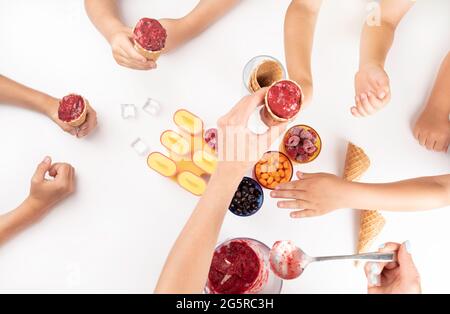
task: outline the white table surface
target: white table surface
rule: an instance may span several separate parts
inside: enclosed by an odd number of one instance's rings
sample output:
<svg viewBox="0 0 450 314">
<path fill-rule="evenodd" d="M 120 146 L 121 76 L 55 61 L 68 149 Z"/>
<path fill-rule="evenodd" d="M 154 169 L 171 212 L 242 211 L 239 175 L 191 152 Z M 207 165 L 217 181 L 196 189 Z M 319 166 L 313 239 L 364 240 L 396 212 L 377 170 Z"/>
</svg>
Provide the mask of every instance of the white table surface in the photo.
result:
<svg viewBox="0 0 450 314">
<path fill-rule="evenodd" d="M 145 158 L 137 155 L 129 146 L 139 136 L 154 150 L 162 150 L 159 140 L 160 131 L 173 127 L 172 114 L 180 107 L 186 108 L 202 117 L 209 127 L 244 95 L 241 75 L 243 66 L 250 58 L 259 54 L 269 54 L 284 60 L 283 39 L 284 14 L 289 1 L 247 0 L 206 32 L 173 54 L 160 58 L 158 71 L 138 72 L 118 67 L 111 56 L 110 48 L 88 20 L 81 0 L 60 1 L 0 0 L 0 73 L 35 88 L 60 97 L 70 92 L 80 93 L 89 99 L 99 115 L 99 130 L 87 139 L 77 140 L 61 131 L 43 116 L 8 106 L 0 105 L 0 214 L 18 206 L 27 194 L 31 177 L 37 163 L 48 153 L 56 160 L 70 162 L 77 168 L 77 194 L 58 206 L 40 223 L 27 230 L 0 248 L 0 292 L 152 292 L 169 249 L 196 204 L 197 198 L 147 168 Z M 393 95 L 390 105 L 376 116 L 357 120 L 348 113 L 354 96 L 353 77 L 357 67 L 360 29 L 366 14 L 366 1 L 357 0 L 339 1 L 325 1 L 318 22 L 313 58 L 315 93 L 313 104 L 297 119 L 316 128 L 324 141 L 324 147 L 317 161 L 299 168 L 307 173 L 325 171 L 341 174 L 348 139 L 362 146 L 371 158 L 372 166 L 363 178 L 368 182 L 382 182 L 420 176 L 450 173 L 450 155 L 429 152 L 417 144 L 411 133 L 411 126 L 427 97 L 441 61 L 449 48 L 450 2 L 445 0 L 418 1 L 399 26 L 387 64 Z M 326 216 L 307 220 L 292 220 L 285 211 L 276 208 L 274 201 L 267 197 L 263 209 L 248 219 L 228 214 L 219 238 L 252 237 L 271 245 L 277 239 L 292 239 L 312 255 L 354 253 L 358 226 L 357 214 L 351 210 L 340 210 Z M 450 212 L 449 208 L 419 213 L 385 213 L 387 224 L 377 242 L 410 240 L 422 278 L 424 292 L 450 292 L 448 262 L 450 255 L 448 248 Z M 283 293 L 365 293 L 366 282 L 362 270 L 354 267 L 352 263 L 343 261 L 311 265 L 299 280 L 285 282 Z M 166 17 L 182 16 L 194 6 L 196 0 L 174 0 L 156 1 L 131 0 L 120 2 L 125 20 L 132 26 L 141 16 Z M 159 117 L 148 116 L 140 109 L 137 120 L 122 120 L 120 112 L 120 103 L 134 103 L 140 108 L 148 96 L 158 99 L 164 107 Z"/>
</svg>

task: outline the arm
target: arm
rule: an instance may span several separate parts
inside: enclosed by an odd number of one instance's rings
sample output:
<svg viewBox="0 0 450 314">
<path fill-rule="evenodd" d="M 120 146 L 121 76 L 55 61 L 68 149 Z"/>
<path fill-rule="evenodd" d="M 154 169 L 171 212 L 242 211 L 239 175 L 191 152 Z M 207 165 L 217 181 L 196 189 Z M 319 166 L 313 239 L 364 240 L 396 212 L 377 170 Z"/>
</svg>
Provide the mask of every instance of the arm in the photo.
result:
<svg viewBox="0 0 450 314">
<path fill-rule="evenodd" d="M 392 45 L 396 28 L 403 17 L 414 4 L 412 0 L 381 0 L 379 9 L 377 12 L 381 14 L 380 21 L 374 25 L 367 23 L 364 24 L 361 36 L 360 47 L 360 57 L 359 70 L 355 77 L 355 106 L 351 110 L 352 114 L 357 117 L 363 117 L 373 114 L 385 106 L 390 100 L 391 93 L 390 88 L 389 78 L 384 69 L 385 61 L 388 53 Z"/>
<path fill-rule="evenodd" d="M 441 175 L 443 176 L 424 177 L 391 183 L 377 184 L 353 183 L 354 190 L 350 193 L 355 196 L 348 200 L 348 208 L 377 209 L 391 211 L 414 211 L 438 208 L 450 205 L 450 175 Z"/>
<path fill-rule="evenodd" d="M 244 175 L 253 164 L 253 160 L 236 160 L 229 161 L 224 158 L 225 161 L 219 161 L 216 171 L 212 176 L 206 190 L 177 239 L 170 252 L 155 289 L 155 293 L 201 293 L 206 284 L 210 266 L 217 240 L 224 218 L 235 192 Z M 220 145 L 219 150 L 222 156 L 234 156 L 238 159 L 240 155 L 235 152 L 225 152 L 225 149 L 234 149 L 235 137 L 244 135 L 248 141 L 248 152 L 267 151 L 272 143 L 285 131 L 286 124 L 281 124 L 270 128 L 265 134 L 257 135 L 247 129 L 248 119 L 257 107 L 263 103 L 266 89 L 262 89 L 256 93 L 243 99 L 226 115 L 219 120 L 218 125 L 219 135 L 225 145 Z"/>
<path fill-rule="evenodd" d="M 305 104 L 309 103 L 312 99 L 313 85 L 311 67 L 311 55 L 315 29 L 317 19 L 321 6 L 322 0 L 293 0 L 288 8 L 285 19 L 285 49 L 287 68 L 290 77 L 301 85 L 305 96 Z"/>
<path fill-rule="evenodd" d="M 70 126 L 59 119 L 58 115 L 59 99 L 53 97 L 25 86 L 4 76 L 0 75 L 0 103 L 10 104 L 39 112 L 47 116 L 55 122 L 63 130 L 77 137 L 83 137 L 90 133 L 97 126 L 97 118 L 95 110 L 89 106 L 87 108 L 87 117 L 85 122 L 78 128 Z"/>
<path fill-rule="evenodd" d="M 156 68 L 156 63 L 141 56 L 133 47 L 133 36 L 131 28 L 123 24 L 120 17 L 116 2 L 115 0 L 85 0 L 85 7 L 88 15 L 92 22 L 109 43 L 112 48 L 114 57 L 117 63 L 123 66 L 139 70 L 148 70 Z M 198 4 L 189 14 L 182 18 L 178 19 L 160 19 L 161 23 L 167 31 L 168 35 L 166 45 L 163 52 L 166 53 L 176 49 L 187 41 L 195 37 L 216 21 L 237 4 L 241 0 L 223 0 L 219 1 L 211 0 L 201 0 Z"/>
<path fill-rule="evenodd" d="M 38 166 L 32 180 L 30 193 L 23 203 L 14 210 L 10 212 L 0 216 L 0 245 L 13 236 L 22 230 L 34 223 L 46 214 L 49 209 L 72 193 L 74 189 L 74 171 L 73 167 L 67 164 L 56 163 L 52 165 L 51 159 L 47 156 Z M 55 179 L 49 180 L 45 179 L 46 172 Z"/>
<path fill-rule="evenodd" d="M 137 52 L 134 47 L 133 38 L 133 30 L 129 27 L 123 24 L 120 17 L 118 8 L 115 0 L 85 0 L 85 8 L 88 15 L 94 25 L 110 44 L 114 58 L 119 65 L 137 70 L 148 70 L 156 68 L 156 64 L 154 61 L 148 60 Z"/>
<path fill-rule="evenodd" d="M 208 187 L 176 241 L 167 259 L 155 291 L 157 293 L 201 293 L 205 285 L 208 274 L 211 261 L 221 227 L 232 198 L 244 174 L 243 173 L 225 165 L 219 165 L 215 174 L 211 177 Z"/>
<path fill-rule="evenodd" d="M 51 117 L 52 114 L 57 110 L 59 101 L 55 98 L 43 93 L 27 87 L 12 80 L 4 76 L 0 75 L 0 103 L 10 104 L 36 111 Z"/>
<path fill-rule="evenodd" d="M 197 36 L 218 20 L 240 2 L 242 0 L 223 0 L 219 1 L 213 0 L 200 0 L 196 7 L 192 11 L 182 18 L 178 20 L 163 19 L 161 23 L 166 26 L 169 34 L 166 49 L 170 51 L 175 49 L 187 41 Z"/>
<path fill-rule="evenodd" d="M 116 0 L 85 0 L 85 8 L 88 15 L 92 22 L 99 31 L 105 38 L 110 43 L 113 38 L 115 33 L 125 28 L 125 25 L 122 23 L 117 5 Z"/>
<path fill-rule="evenodd" d="M 337 209 L 346 208 L 393 211 L 414 211 L 438 208 L 450 205 L 450 174 L 441 176 L 425 177 L 390 183 L 380 184 L 374 184 L 350 182 L 331 174 L 321 173 L 313 174 L 297 173 L 299 180 L 281 185 L 270 195 L 275 198 L 291 199 L 278 202 L 279 208 L 298 209 L 303 210 L 291 212 L 291 217 L 298 218 L 317 216 L 325 214 Z"/>
<path fill-rule="evenodd" d="M 384 66 L 387 55 L 392 45 L 396 28 L 404 16 L 414 4 L 414 1 L 408 0 L 382 0 L 380 3 L 380 9 L 381 17 L 379 25 L 370 25 L 367 23 L 364 24 L 361 36 L 360 49 L 360 68 L 368 64 L 376 64 L 384 68 Z"/>
</svg>

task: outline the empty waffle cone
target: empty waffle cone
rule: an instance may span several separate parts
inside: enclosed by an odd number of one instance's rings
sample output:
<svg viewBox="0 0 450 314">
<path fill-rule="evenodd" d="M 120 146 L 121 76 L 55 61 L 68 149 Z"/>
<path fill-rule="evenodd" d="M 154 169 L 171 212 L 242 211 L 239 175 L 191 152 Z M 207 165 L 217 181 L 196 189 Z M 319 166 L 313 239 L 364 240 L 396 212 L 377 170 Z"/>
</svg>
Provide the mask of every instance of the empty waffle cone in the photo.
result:
<svg viewBox="0 0 450 314">
<path fill-rule="evenodd" d="M 156 62 L 160 56 L 162 52 L 162 50 L 156 51 L 152 51 L 144 49 L 140 44 L 135 41 L 134 47 L 140 54 L 149 60 L 155 61 Z"/>
<path fill-rule="evenodd" d="M 383 216 L 379 212 L 375 210 L 362 210 L 361 213 L 360 224 L 359 239 L 357 249 L 359 253 L 364 253 L 369 251 L 373 243 L 376 238 L 381 232 L 385 224 L 385 220 Z"/>
<path fill-rule="evenodd" d="M 277 62 L 272 60 L 264 60 L 252 73 L 250 79 L 249 86 L 252 91 L 255 92 L 264 87 L 270 87 L 273 83 L 283 79 L 283 69 L 281 65 Z"/>
<path fill-rule="evenodd" d="M 344 172 L 344 178 L 349 181 L 359 180 L 364 172 L 368 169 L 370 165 L 370 161 L 368 157 L 362 149 L 350 142 L 348 145 L 346 158 Z"/>
</svg>

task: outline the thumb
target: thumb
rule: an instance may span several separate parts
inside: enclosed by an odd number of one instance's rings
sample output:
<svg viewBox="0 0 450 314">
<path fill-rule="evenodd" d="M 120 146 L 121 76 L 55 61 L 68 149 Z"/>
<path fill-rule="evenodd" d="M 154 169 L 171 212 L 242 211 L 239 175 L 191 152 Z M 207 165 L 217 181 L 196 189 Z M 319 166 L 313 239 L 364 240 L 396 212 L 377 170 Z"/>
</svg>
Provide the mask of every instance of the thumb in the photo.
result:
<svg viewBox="0 0 450 314">
<path fill-rule="evenodd" d="M 50 157 L 48 156 L 46 156 L 42 162 L 38 165 L 36 170 L 33 176 L 33 180 L 38 181 L 43 181 L 46 173 L 50 168 L 52 162 Z"/>
<path fill-rule="evenodd" d="M 417 273 L 417 269 L 412 258 L 411 251 L 411 245 L 409 241 L 405 241 L 400 247 L 397 254 L 398 254 L 397 258 L 401 273 L 406 274 L 410 276 L 413 274 Z"/>
</svg>

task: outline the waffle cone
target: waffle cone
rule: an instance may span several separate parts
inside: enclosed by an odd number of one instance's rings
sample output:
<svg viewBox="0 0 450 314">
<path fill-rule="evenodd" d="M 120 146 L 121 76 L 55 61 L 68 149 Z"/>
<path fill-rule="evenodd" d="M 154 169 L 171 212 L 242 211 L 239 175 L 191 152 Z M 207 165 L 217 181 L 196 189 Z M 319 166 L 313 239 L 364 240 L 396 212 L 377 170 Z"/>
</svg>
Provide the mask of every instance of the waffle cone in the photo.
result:
<svg viewBox="0 0 450 314">
<path fill-rule="evenodd" d="M 370 161 L 368 157 L 362 149 L 350 142 L 348 145 L 346 158 L 344 172 L 344 178 L 349 181 L 359 180 L 364 172 L 368 169 L 370 165 Z"/>
<path fill-rule="evenodd" d="M 255 92 L 264 87 L 270 87 L 273 83 L 283 79 L 283 70 L 281 66 L 278 62 L 271 60 L 264 60 L 252 73 L 250 79 L 249 86 L 252 91 Z"/>
<path fill-rule="evenodd" d="M 152 51 L 144 49 L 140 44 L 135 41 L 134 46 L 137 51 L 143 56 L 149 60 L 155 61 L 156 62 L 160 56 L 162 52 L 162 50 L 156 51 Z"/>
<path fill-rule="evenodd" d="M 82 125 L 86 120 L 87 116 L 87 107 L 89 106 L 89 102 L 84 98 L 83 98 L 85 106 L 84 107 L 82 114 L 77 118 L 71 121 L 67 122 L 67 124 L 73 127 L 78 127 Z"/>
<path fill-rule="evenodd" d="M 357 247 L 358 253 L 363 253 L 369 251 L 371 246 L 376 238 L 381 232 L 385 224 L 385 220 L 383 216 L 379 212 L 375 210 L 362 210 L 361 213 L 360 224 L 359 239 Z"/>
</svg>

